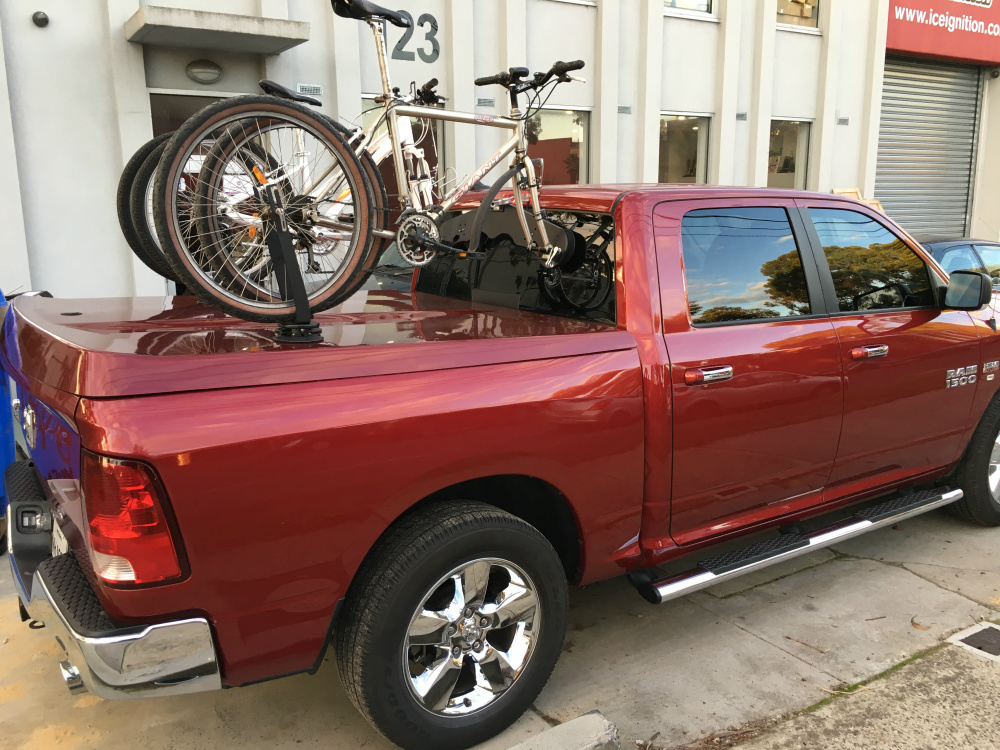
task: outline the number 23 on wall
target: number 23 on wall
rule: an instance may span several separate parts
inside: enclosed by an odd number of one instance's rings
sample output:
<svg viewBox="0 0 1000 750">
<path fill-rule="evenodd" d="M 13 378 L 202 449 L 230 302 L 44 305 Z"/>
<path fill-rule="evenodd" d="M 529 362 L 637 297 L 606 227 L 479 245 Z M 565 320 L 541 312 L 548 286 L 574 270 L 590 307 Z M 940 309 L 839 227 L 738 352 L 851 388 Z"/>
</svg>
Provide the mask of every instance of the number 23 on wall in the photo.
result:
<svg viewBox="0 0 1000 750">
<path fill-rule="evenodd" d="M 428 13 L 421 14 L 415 26 L 412 17 L 408 12 L 400 10 L 400 14 L 406 17 L 410 22 L 410 27 L 405 29 L 402 37 L 393 49 L 391 57 L 393 59 L 408 61 L 415 61 L 415 55 L 414 51 L 407 51 L 406 46 L 410 41 L 414 33 L 414 29 L 418 26 L 425 31 L 425 42 L 430 43 L 430 51 L 426 50 L 424 46 L 418 47 L 417 52 L 424 63 L 434 63 L 440 55 L 440 46 L 437 35 L 439 29 L 437 20 L 434 16 Z"/>
</svg>

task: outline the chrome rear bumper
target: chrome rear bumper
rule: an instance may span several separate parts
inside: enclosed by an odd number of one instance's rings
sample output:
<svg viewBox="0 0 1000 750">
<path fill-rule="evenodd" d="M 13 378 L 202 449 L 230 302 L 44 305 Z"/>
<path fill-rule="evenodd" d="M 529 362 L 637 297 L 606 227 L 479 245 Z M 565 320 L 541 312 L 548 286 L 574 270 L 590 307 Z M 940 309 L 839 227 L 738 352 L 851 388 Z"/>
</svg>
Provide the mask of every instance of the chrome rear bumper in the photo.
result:
<svg viewBox="0 0 1000 750">
<path fill-rule="evenodd" d="M 46 582 L 43 565 L 33 576 L 30 601 L 25 606 L 31 618 L 45 623 L 67 654 L 67 660 L 61 664 L 63 675 L 71 692 L 86 690 L 108 699 L 126 699 L 183 694 L 218 689 L 222 687 L 214 643 L 208 622 L 202 618 L 192 618 L 147 626 L 123 628 L 85 635 L 77 630 Z"/>
<path fill-rule="evenodd" d="M 44 623 L 68 656 L 59 666 L 71 693 L 86 690 L 105 698 L 122 699 L 174 695 L 222 688 L 220 669 L 210 625 L 205 618 L 188 618 L 147 625 L 128 625 L 115 621 L 102 607 L 94 591 L 72 553 L 51 556 L 51 513 L 34 466 L 28 461 L 11 464 L 3 474 L 9 502 L 7 548 L 15 589 L 29 618 Z"/>
</svg>

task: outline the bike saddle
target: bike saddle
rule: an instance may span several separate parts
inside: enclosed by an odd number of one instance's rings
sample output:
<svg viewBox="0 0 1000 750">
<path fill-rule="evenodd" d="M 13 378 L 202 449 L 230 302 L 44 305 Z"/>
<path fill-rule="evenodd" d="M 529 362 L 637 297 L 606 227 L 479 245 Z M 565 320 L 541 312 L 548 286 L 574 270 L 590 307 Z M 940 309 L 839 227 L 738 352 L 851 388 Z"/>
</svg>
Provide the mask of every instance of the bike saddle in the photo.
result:
<svg viewBox="0 0 1000 750">
<path fill-rule="evenodd" d="M 258 85 L 266 94 L 315 106 L 321 106 L 321 102 L 315 98 L 300 94 L 277 83 L 269 80 L 261 80 Z"/>
<path fill-rule="evenodd" d="M 411 26 L 411 22 L 403 15 L 394 11 L 379 6 L 369 0 L 332 0 L 333 9 L 336 14 L 343 17 L 367 21 L 373 18 L 384 18 L 397 27 L 407 28 Z"/>
</svg>

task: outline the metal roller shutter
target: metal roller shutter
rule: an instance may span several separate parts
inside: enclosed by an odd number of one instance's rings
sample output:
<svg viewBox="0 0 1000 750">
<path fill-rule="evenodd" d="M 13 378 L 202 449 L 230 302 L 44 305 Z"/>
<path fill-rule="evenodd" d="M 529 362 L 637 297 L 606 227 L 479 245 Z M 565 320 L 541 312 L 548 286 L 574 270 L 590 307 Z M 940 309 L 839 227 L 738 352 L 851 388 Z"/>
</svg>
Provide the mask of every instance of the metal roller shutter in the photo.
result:
<svg viewBox="0 0 1000 750">
<path fill-rule="evenodd" d="M 966 234 L 974 175 L 981 78 L 979 67 L 899 57 L 886 57 L 875 190 L 888 215 L 917 237 L 938 236 L 962 237 Z"/>
</svg>

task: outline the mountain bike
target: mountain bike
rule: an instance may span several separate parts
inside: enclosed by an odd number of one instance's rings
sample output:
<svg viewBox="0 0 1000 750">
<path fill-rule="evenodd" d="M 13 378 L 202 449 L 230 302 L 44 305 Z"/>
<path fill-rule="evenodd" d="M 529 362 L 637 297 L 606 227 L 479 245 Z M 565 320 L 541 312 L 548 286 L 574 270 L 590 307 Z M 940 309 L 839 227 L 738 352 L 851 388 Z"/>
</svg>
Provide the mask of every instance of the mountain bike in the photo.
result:
<svg viewBox="0 0 1000 750">
<path fill-rule="evenodd" d="M 339 16 L 365 21 L 373 31 L 383 88 L 381 113 L 369 127 L 349 132 L 307 106 L 316 102 L 274 84 L 266 96 L 236 96 L 205 108 L 182 126 L 164 148 L 153 191 L 157 232 L 172 267 L 182 282 L 205 300 L 234 315 L 262 322 L 290 321 L 296 309 L 289 290 L 291 273 L 301 273 L 311 313 L 341 303 L 364 283 L 385 246 L 395 240 L 401 257 L 412 266 L 426 265 L 443 252 L 477 258 L 481 235 L 504 231 L 524 238 L 526 246 L 540 252 L 545 266 L 554 269 L 570 249 L 571 239 L 564 228 L 545 219 L 539 203 L 540 178 L 527 154 L 526 119 L 557 83 L 577 80 L 568 74 L 585 66 L 582 61 L 554 64 L 550 70 L 531 76 L 527 68 L 515 68 L 476 81 L 477 85 L 499 84 L 508 90 L 511 109 L 508 118 L 462 113 L 427 106 L 433 93 L 413 86 L 407 95 L 392 87 L 387 68 L 384 22 L 407 28 L 411 23 L 406 17 L 363 0 L 331 0 Z M 507 130 L 509 139 L 473 173 L 440 197 L 423 153 L 413 138 L 412 120 L 438 120 Z M 193 154 L 206 152 L 192 209 L 198 253 L 185 241 L 176 186 Z M 512 165 L 487 192 L 476 211 L 456 212 L 458 202 L 509 155 Z M 399 216 L 389 220 L 387 197 L 372 153 L 391 158 L 399 190 Z M 270 256 L 266 238 L 279 227 L 291 234 L 298 269 L 287 268 Z M 501 189 L 509 183 L 511 190 L 499 211 L 490 210 Z M 518 106 L 521 95 L 529 96 L 526 111 Z M 375 134 L 383 124 L 387 134 L 380 141 Z"/>
</svg>

